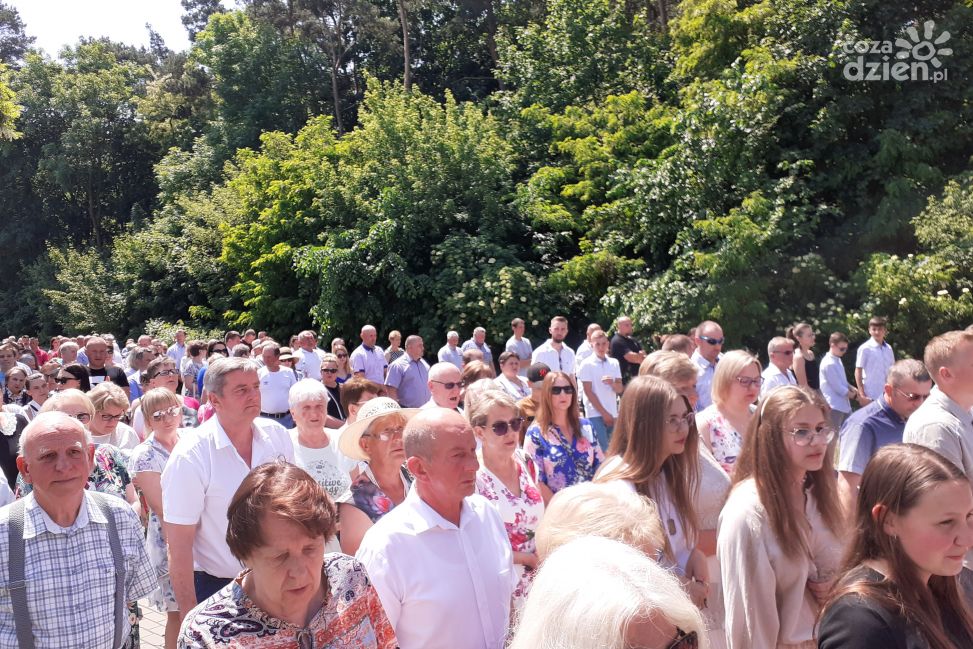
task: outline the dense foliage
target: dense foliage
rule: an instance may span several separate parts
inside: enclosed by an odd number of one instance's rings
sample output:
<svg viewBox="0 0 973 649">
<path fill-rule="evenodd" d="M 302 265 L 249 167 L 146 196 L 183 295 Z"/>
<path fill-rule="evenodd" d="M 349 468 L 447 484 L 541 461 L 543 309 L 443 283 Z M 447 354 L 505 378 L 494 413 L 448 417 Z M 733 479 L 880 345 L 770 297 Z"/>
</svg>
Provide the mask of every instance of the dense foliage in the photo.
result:
<svg viewBox="0 0 973 649">
<path fill-rule="evenodd" d="M 755 347 L 798 319 L 861 336 L 871 313 L 890 316 L 893 345 L 915 355 L 931 334 L 973 321 L 973 38 L 973 5 L 967 0 L 924 0 L 908 5 L 860 0 L 626 0 L 556 0 L 503 3 L 483 0 L 247 0 L 239 11 L 225 12 L 216 0 L 182 0 L 193 45 L 187 53 L 170 52 L 155 34 L 149 49 L 87 39 L 64 49 L 56 61 L 35 53 L 16 12 L 0 3 L 0 237 L 1 332 L 109 330 L 124 333 L 178 319 L 196 327 L 254 326 L 282 334 L 313 324 L 327 335 L 352 335 L 364 321 L 440 339 L 446 328 L 488 327 L 491 338 L 504 337 L 510 317 L 522 315 L 539 335 L 551 313 L 566 312 L 577 327 L 629 313 L 641 335 L 684 330 L 707 316 L 721 321 L 731 342 Z M 848 43 L 907 39 L 951 34 L 939 59 L 945 80 L 856 80 L 847 67 L 858 55 Z"/>
</svg>

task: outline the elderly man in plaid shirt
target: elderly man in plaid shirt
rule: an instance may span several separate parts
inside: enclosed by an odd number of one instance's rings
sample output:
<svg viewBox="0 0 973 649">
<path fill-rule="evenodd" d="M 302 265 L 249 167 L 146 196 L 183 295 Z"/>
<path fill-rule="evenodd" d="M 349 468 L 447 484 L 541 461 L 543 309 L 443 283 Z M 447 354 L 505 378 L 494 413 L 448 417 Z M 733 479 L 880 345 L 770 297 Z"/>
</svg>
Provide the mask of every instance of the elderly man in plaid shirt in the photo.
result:
<svg viewBox="0 0 973 649">
<path fill-rule="evenodd" d="M 0 509 L 0 648 L 41 649 L 47 647 L 119 648 L 127 643 L 130 631 L 127 603 L 142 598 L 158 586 L 158 580 L 144 548 L 142 530 L 136 515 L 124 500 L 85 489 L 92 466 L 94 446 L 81 422 L 61 412 L 40 413 L 22 433 L 18 469 L 34 490 L 23 499 Z"/>
</svg>

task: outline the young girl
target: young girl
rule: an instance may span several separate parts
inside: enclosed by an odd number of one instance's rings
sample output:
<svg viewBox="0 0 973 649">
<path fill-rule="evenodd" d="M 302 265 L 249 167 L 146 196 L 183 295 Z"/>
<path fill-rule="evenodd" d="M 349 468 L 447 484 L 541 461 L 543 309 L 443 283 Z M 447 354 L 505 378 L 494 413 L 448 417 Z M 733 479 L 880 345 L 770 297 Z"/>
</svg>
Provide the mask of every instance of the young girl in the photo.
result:
<svg viewBox="0 0 973 649">
<path fill-rule="evenodd" d="M 958 649 L 973 646 L 973 619 L 964 605 L 957 579 L 966 553 L 973 547 L 973 494 L 968 479 L 958 468 L 933 450 L 911 444 L 886 446 L 879 450 L 865 469 L 858 496 L 853 545 L 845 562 L 845 570 L 823 613 L 819 633 L 820 649 Z"/>
<path fill-rule="evenodd" d="M 161 480 L 161 474 L 180 435 L 182 402 L 176 394 L 167 388 L 152 388 L 142 396 L 140 406 L 148 435 L 145 440 L 133 449 L 129 462 L 129 472 L 136 487 L 141 493 L 149 509 L 149 518 L 147 528 L 146 549 L 159 577 L 159 588 L 150 597 L 150 602 L 158 609 L 167 613 L 165 640 L 166 649 L 175 649 L 179 628 L 179 614 L 169 575 L 166 541 L 161 522 L 163 518 Z"/>
<path fill-rule="evenodd" d="M 843 548 L 843 515 L 837 496 L 832 458 L 835 433 L 828 422 L 828 407 L 816 392 L 790 385 L 771 392 L 762 403 L 747 432 L 742 453 L 736 463 L 733 489 L 720 517 L 717 546 L 724 592 L 726 637 L 729 649 L 815 648 L 814 627 L 819 605 L 828 594 Z"/>
</svg>

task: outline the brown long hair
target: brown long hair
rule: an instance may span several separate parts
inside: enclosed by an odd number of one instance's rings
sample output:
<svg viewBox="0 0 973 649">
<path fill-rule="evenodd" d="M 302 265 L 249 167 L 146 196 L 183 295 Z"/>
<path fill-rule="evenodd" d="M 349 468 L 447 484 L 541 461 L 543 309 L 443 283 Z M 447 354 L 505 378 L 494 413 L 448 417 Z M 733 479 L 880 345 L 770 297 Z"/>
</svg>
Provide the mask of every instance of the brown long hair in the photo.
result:
<svg viewBox="0 0 973 649">
<path fill-rule="evenodd" d="M 548 429 L 553 419 L 553 409 L 551 389 L 558 378 L 564 378 L 574 389 L 571 402 L 567 414 L 569 425 L 576 436 L 581 434 L 581 430 L 578 403 L 578 388 L 572 377 L 567 373 L 559 371 L 549 371 L 543 381 L 540 392 L 540 401 L 537 407 L 534 421 L 539 427 L 542 435 L 546 435 Z"/>
<path fill-rule="evenodd" d="M 822 616 L 840 597 L 851 594 L 867 598 L 912 622 L 933 649 L 957 649 L 943 631 L 943 619 L 955 619 L 961 624 L 967 637 L 973 637 L 973 620 L 961 597 L 956 577 L 931 575 L 926 588 L 919 578 L 917 566 L 902 549 L 902 545 L 885 531 L 885 520 L 890 513 L 900 516 L 907 514 L 925 494 L 940 484 L 956 481 L 969 485 L 968 479 L 957 467 L 937 452 L 914 444 L 899 444 L 882 447 L 869 462 L 863 474 L 858 495 L 853 542 L 844 561 L 843 575 L 821 612 Z M 864 561 L 884 560 L 889 572 L 885 580 L 874 584 L 861 578 L 857 569 Z M 872 512 L 876 505 L 884 506 L 880 514 L 873 517 Z"/>
<path fill-rule="evenodd" d="M 752 418 L 746 434 L 742 451 L 735 464 L 733 486 L 753 477 L 761 503 L 766 511 L 774 533 L 787 556 L 794 558 L 809 554 L 808 539 L 803 511 L 795 512 L 787 498 L 788 488 L 792 478 L 789 474 L 790 461 L 784 443 L 785 426 L 798 410 L 806 406 L 819 408 L 828 422 L 829 408 L 817 392 L 795 386 L 785 386 L 772 391 L 763 400 L 757 417 Z M 845 521 L 837 495 L 835 474 L 833 466 L 834 439 L 825 452 L 823 465 L 820 470 L 807 473 L 806 484 L 812 487 L 819 511 L 827 527 L 837 536 L 841 536 Z"/>
<path fill-rule="evenodd" d="M 689 413 L 693 412 L 687 399 L 679 395 L 668 382 L 653 376 L 640 376 L 633 379 L 626 388 L 619 407 L 619 411 L 607 455 L 621 457 L 622 463 L 618 469 L 599 475 L 594 482 L 603 482 L 614 479 L 631 480 L 639 493 L 657 501 L 656 486 L 660 471 L 687 538 L 693 545 L 697 536 L 698 523 L 694 502 L 699 480 L 698 435 L 694 421 L 690 424 L 685 448 L 682 454 L 672 454 L 662 459 L 665 443 L 667 420 L 674 403 L 684 403 Z"/>
</svg>

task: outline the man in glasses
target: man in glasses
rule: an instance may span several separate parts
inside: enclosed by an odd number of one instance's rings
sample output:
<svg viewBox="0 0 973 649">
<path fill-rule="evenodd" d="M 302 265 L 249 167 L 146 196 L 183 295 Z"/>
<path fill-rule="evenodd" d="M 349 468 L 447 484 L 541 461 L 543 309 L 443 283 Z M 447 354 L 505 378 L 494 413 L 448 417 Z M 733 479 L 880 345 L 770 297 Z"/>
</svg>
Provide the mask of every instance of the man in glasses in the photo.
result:
<svg viewBox="0 0 973 649">
<path fill-rule="evenodd" d="M 761 389 L 761 399 L 777 388 L 791 385 L 798 385 L 791 369 L 794 351 L 794 342 L 787 338 L 778 336 L 771 339 L 768 345 L 768 365 L 762 374 L 764 380 Z"/>
<path fill-rule="evenodd" d="M 930 375 L 923 363 L 912 358 L 896 362 L 888 372 L 882 396 L 852 414 L 845 422 L 840 432 L 840 450 L 836 468 L 839 472 L 838 481 L 839 496 L 849 511 L 854 511 L 861 476 L 868 462 L 878 449 L 889 444 L 902 443 L 908 421 L 930 394 L 932 387 Z"/>
<path fill-rule="evenodd" d="M 697 392 L 698 396 L 697 411 L 702 411 L 712 403 L 711 388 L 716 365 L 722 354 L 722 349 L 724 341 L 724 334 L 720 325 L 716 322 L 707 320 L 702 322 L 696 327 L 693 335 L 696 348 L 691 358 L 699 367 L 699 371 L 697 383 Z"/>
<path fill-rule="evenodd" d="M 824 355 L 819 366 L 819 380 L 820 390 L 825 400 L 831 408 L 830 420 L 833 428 L 839 430 L 851 411 L 850 399 L 857 397 L 858 393 L 856 389 L 849 384 L 842 360 L 848 349 L 849 341 L 846 335 L 840 332 L 833 332 L 829 339 L 829 352 Z"/>
<path fill-rule="evenodd" d="M 427 383 L 430 394 L 429 400 L 421 407 L 425 409 L 440 407 L 459 411 L 459 399 L 462 386 L 461 371 L 450 362 L 441 362 L 432 366 L 429 370 Z"/>
</svg>

